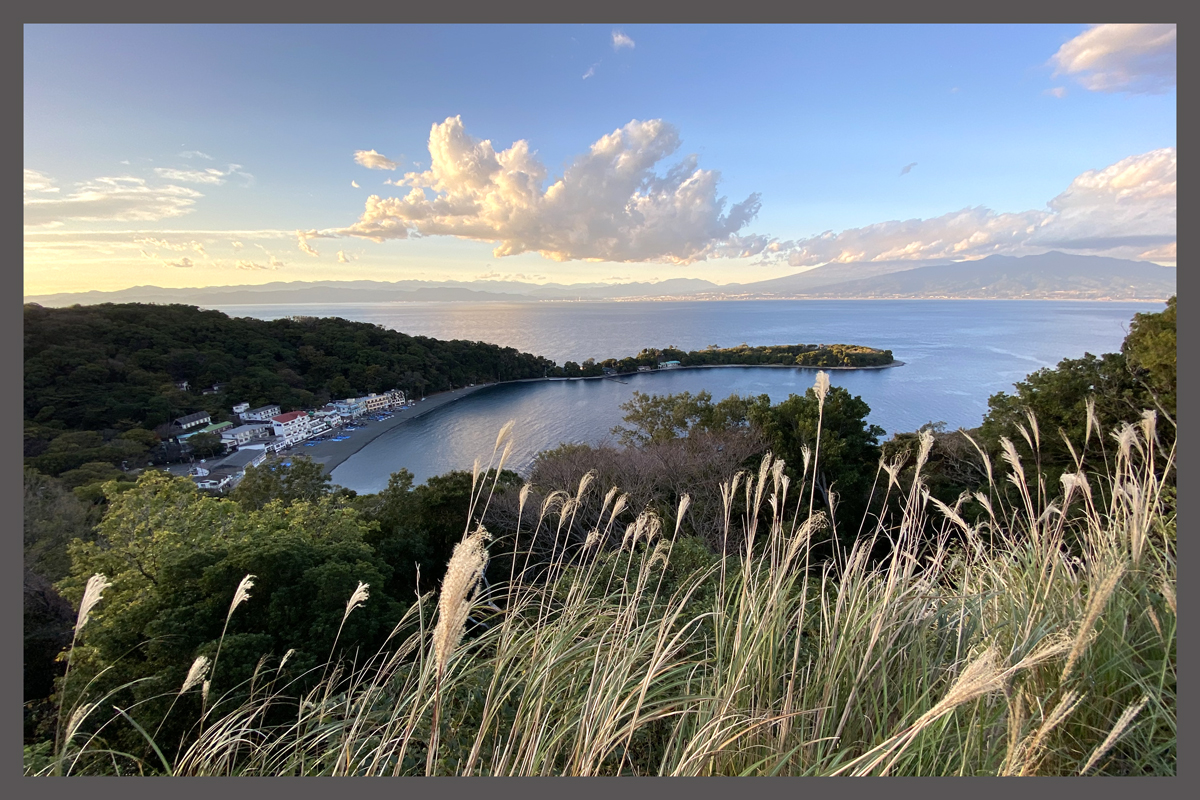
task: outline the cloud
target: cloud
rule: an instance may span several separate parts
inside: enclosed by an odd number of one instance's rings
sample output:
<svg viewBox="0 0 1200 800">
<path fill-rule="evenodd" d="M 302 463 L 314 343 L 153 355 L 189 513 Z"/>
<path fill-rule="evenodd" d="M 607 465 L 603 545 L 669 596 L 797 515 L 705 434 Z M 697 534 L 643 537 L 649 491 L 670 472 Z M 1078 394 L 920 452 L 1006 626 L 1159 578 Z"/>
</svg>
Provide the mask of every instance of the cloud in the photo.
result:
<svg viewBox="0 0 1200 800">
<path fill-rule="evenodd" d="M 623 32 L 615 28 L 611 33 L 613 50 L 619 50 L 623 48 L 633 49 L 636 46 L 634 40 Z"/>
<path fill-rule="evenodd" d="M 310 232 L 302 231 L 296 231 L 298 249 L 314 257 L 319 257 L 319 252 L 307 243 L 308 238 L 319 235 L 317 231 L 314 230 Z"/>
<path fill-rule="evenodd" d="M 478 141 L 466 134 L 460 116 L 432 126 L 429 142 L 430 170 L 405 174 L 403 182 L 411 190 L 401 198 L 369 197 L 359 221 L 348 227 L 326 231 L 321 235 L 362 237 L 378 242 L 418 236 L 446 235 L 498 243 L 493 252 L 498 257 L 534 251 L 554 261 L 577 260 L 688 263 L 713 255 L 756 215 L 760 206 L 758 193 L 725 209 L 726 198 L 717 196 L 718 172 L 698 168 L 696 156 L 690 154 L 660 175 L 655 166 L 680 147 L 678 130 L 662 120 L 634 121 L 600 138 L 583 154 L 576 156 L 560 177 L 548 182 L 548 172 L 524 139 L 497 153 L 489 140 Z"/>
<path fill-rule="evenodd" d="M 1060 99 L 1067 95 L 1067 91 L 1065 87 L 1055 87 L 1044 90 L 1043 94 Z"/>
<path fill-rule="evenodd" d="M 163 261 L 163 266 L 181 268 L 190 268 L 194 266 L 194 262 L 189 258 L 185 257 L 177 261 Z"/>
<path fill-rule="evenodd" d="M 902 176 L 908 174 L 917 164 L 917 162 L 911 162 L 902 168 L 899 174 Z"/>
<path fill-rule="evenodd" d="M 337 254 L 337 262 L 343 264 L 350 263 L 350 260 L 342 250 L 338 250 L 336 256 Z"/>
<path fill-rule="evenodd" d="M 197 150 L 195 150 L 181 152 L 179 156 L 187 159 L 194 158 L 202 158 L 208 160 L 214 160 L 212 156 Z"/>
<path fill-rule="evenodd" d="M 45 174 L 38 171 L 25 168 L 24 171 L 24 179 L 23 188 L 26 193 L 31 192 L 56 193 L 60 191 L 58 187 L 54 185 L 54 180 Z"/>
<path fill-rule="evenodd" d="M 24 197 L 24 223 L 27 227 L 60 224 L 65 220 L 106 221 L 148 221 L 181 216 L 192 211 L 195 200 L 203 195 L 192 189 L 175 185 L 151 186 L 143 178 L 125 177 L 103 177 L 81 184 L 71 194 L 51 199 Z"/>
<path fill-rule="evenodd" d="M 380 153 L 372 149 L 373 150 L 359 150 L 354 152 L 354 160 L 359 164 L 370 169 L 391 170 L 397 169 L 398 164 Z"/>
<path fill-rule="evenodd" d="M 1064 74 L 1074 76 L 1087 90 L 1113 93 L 1156 94 L 1164 93 L 1176 86 L 1176 24 L 1104 24 L 1094 26 L 1061 46 L 1049 62 L 1055 66 L 1055 75 Z"/>
<path fill-rule="evenodd" d="M 237 260 L 235 263 L 235 268 L 243 270 L 266 270 L 277 269 L 278 267 L 272 264 L 262 264 L 248 260 Z"/>
<path fill-rule="evenodd" d="M 586 80 L 595 75 L 595 71 L 600 62 L 595 62 L 597 63 L 592 64 L 583 75 L 582 79 Z"/>
<path fill-rule="evenodd" d="M 234 250 L 241 250 L 244 246 L 242 242 L 234 240 L 230 242 L 230 243 Z"/>
<path fill-rule="evenodd" d="M 240 165 L 230 165 L 226 171 L 209 168 L 202 170 L 183 170 L 159 167 L 154 169 L 155 174 L 159 177 L 167 180 L 198 184 L 219 185 L 224 184 L 226 178 L 239 170 Z"/>
<path fill-rule="evenodd" d="M 361 188 L 359 184 L 358 185 L 356 181 L 352 180 L 350 185 L 354 188 Z"/>
<path fill-rule="evenodd" d="M 763 249 L 764 256 L 783 259 L 792 266 L 813 266 L 831 262 L 907 260 L 949 258 L 957 260 L 972 259 L 994 254 L 1025 255 L 1056 249 L 1116 257 L 1149 260 L 1174 260 L 1176 233 L 1176 149 L 1166 148 L 1126 158 L 1106 168 L 1084 172 L 1043 209 L 1004 214 L 982 207 L 967 208 L 930 219 L 894 220 L 788 242 L 771 241 Z"/>
</svg>

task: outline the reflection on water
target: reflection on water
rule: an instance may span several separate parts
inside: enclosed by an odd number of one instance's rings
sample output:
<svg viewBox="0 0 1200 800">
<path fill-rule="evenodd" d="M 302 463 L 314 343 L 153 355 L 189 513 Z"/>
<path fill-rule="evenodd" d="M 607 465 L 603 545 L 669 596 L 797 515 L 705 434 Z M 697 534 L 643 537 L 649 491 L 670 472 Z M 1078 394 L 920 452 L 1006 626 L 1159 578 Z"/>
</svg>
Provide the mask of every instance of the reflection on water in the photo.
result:
<svg viewBox="0 0 1200 800">
<path fill-rule="evenodd" d="M 230 315 L 269 318 L 294 315 L 335 316 L 381 324 L 409 334 L 492 342 L 563 361 L 628 356 L 644 348 L 674 345 L 688 349 L 742 344 L 851 343 L 890 349 L 906 366 L 876 371 L 833 372 L 830 381 L 862 396 L 872 409 L 870 420 L 891 432 L 912 430 L 929 421 L 945 421 L 951 428 L 976 426 L 987 409 L 987 399 L 1042 366 L 1052 366 L 1064 358 L 1118 350 L 1133 313 L 1160 310 L 1162 304 L 1028 301 L 732 301 L 724 302 L 569 303 L 420 303 L 221 307 Z M 499 428 L 509 419 L 516 419 L 513 466 L 526 470 L 534 454 L 563 442 L 598 442 L 621 420 L 620 406 L 636 390 L 660 394 L 708 389 L 716 400 L 734 393 L 767 394 L 776 402 L 811 385 L 813 372 L 770 369 L 707 369 L 628 376 L 625 384 L 606 380 L 537 382 L 489 388 L 392 430 L 337 467 L 333 481 L 364 493 L 382 489 L 390 472 L 405 466 L 420 480 L 453 469 L 469 469 L 477 456 L 487 460 Z"/>
</svg>

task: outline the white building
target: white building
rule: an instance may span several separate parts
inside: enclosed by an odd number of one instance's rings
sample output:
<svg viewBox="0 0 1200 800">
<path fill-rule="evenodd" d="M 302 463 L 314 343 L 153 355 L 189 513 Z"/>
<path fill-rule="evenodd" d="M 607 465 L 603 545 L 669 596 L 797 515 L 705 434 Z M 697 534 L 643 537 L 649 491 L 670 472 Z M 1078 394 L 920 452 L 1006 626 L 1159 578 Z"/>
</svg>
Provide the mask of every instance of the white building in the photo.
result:
<svg viewBox="0 0 1200 800">
<path fill-rule="evenodd" d="M 339 415 L 345 420 L 354 419 L 359 417 L 366 413 L 366 404 L 359 398 L 348 398 L 344 400 L 337 401 L 333 404 Z"/>
<path fill-rule="evenodd" d="M 280 405 L 272 404 L 249 410 L 241 414 L 242 421 L 268 421 L 281 413 Z"/>
<path fill-rule="evenodd" d="M 269 423 L 259 422 L 238 426 L 221 432 L 221 439 L 229 446 L 240 447 L 253 441 L 267 436 L 273 428 Z"/>
<path fill-rule="evenodd" d="M 311 426 L 310 419 L 306 412 L 300 411 L 294 411 L 274 416 L 271 420 L 274 434 L 280 441 L 284 442 L 283 446 L 287 447 L 305 440 L 311 436 Z"/>
<path fill-rule="evenodd" d="M 235 415 L 240 417 L 243 413 L 249 411 L 249 402 L 242 402 L 233 406 L 232 410 Z"/>
</svg>

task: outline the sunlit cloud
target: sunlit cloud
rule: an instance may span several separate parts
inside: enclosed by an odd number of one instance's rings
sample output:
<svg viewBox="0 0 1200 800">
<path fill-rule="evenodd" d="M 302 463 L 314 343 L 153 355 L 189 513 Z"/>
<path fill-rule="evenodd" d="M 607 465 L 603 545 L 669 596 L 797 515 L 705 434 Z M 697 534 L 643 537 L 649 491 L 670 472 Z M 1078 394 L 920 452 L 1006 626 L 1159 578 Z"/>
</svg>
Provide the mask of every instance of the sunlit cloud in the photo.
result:
<svg viewBox="0 0 1200 800">
<path fill-rule="evenodd" d="M 241 250 L 244 246 L 242 242 L 234 240 L 230 242 L 230 244 L 234 250 Z"/>
<path fill-rule="evenodd" d="M 634 40 L 622 31 L 614 29 L 611 34 L 613 50 L 619 50 L 623 48 L 633 49 L 636 46 Z"/>
<path fill-rule="evenodd" d="M 179 268 L 190 268 L 194 266 L 194 262 L 189 258 L 185 257 L 175 261 L 162 261 L 163 266 Z"/>
<path fill-rule="evenodd" d="M 337 262 L 342 264 L 346 264 L 350 263 L 351 259 L 346 255 L 344 251 L 340 250 L 336 254 L 337 258 Z"/>
<path fill-rule="evenodd" d="M 389 170 L 393 170 L 397 169 L 398 163 L 373 150 L 359 150 L 354 152 L 354 160 L 360 165 L 370 169 Z"/>
<path fill-rule="evenodd" d="M 192 189 L 171 184 L 152 186 L 140 178 L 124 176 L 97 178 L 89 182 L 78 184 L 78 188 L 68 195 L 47 199 L 26 196 L 24 202 L 24 225 L 29 226 L 43 226 L 70 220 L 97 221 L 149 221 L 181 216 L 192 211 L 195 200 L 204 195 Z"/>
<path fill-rule="evenodd" d="M 235 263 L 235 267 L 240 270 L 267 270 L 278 269 L 278 266 L 271 263 L 264 264 L 249 260 L 237 260 Z"/>
<path fill-rule="evenodd" d="M 317 235 L 317 231 L 314 230 L 310 232 L 302 231 L 296 231 L 298 249 L 307 254 L 315 257 L 319 257 L 319 252 L 307 243 L 307 239 L 311 236 Z"/>
<path fill-rule="evenodd" d="M 180 153 L 179 156 L 186 159 L 195 158 L 200 158 L 208 160 L 214 160 L 212 156 L 197 150 L 192 150 L 190 151 L 185 151 Z"/>
<path fill-rule="evenodd" d="M 600 138 L 583 154 L 575 157 L 561 176 L 553 180 L 524 139 L 497 153 L 489 140 L 476 140 L 466 133 L 460 116 L 432 126 L 429 142 L 430 170 L 407 173 L 401 183 L 411 189 L 403 198 L 368 197 L 361 219 L 349 227 L 320 232 L 322 236 L 354 236 L 378 241 L 423 236 L 445 235 L 498 243 L 493 252 L 498 257 L 534 251 L 553 261 L 585 260 L 630 262 L 655 261 L 683 264 L 707 257 L 753 219 L 761 206 L 758 193 L 726 209 L 726 198 L 717 196 L 718 172 L 698 168 L 696 155 L 689 155 L 660 175 L 655 168 L 681 146 L 677 129 L 662 120 L 634 121 Z"/>
<path fill-rule="evenodd" d="M 1051 59 L 1056 75 L 1065 74 L 1073 76 L 1087 89 L 1092 91 L 1161 94 L 1176 86 L 1176 24 L 1105 24 L 1094 26 L 1064 44 Z"/>
<path fill-rule="evenodd" d="M 240 170 L 240 165 L 230 165 L 226 171 L 209 168 L 202 170 L 184 170 L 158 167 L 154 169 L 155 174 L 162 179 L 186 183 L 216 185 L 224 184 L 227 177 Z"/>
<path fill-rule="evenodd" d="M 361 188 L 359 184 L 358 185 L 356 181 L 352 180 L 350 185 L 354 188 Z"/>
<path fill-rule="evenodd" d="M 38 171 L 26 168 L 24 171 L 24 177 L 23 188 L 26 193 L 31 192 L 56 193 L 61 190 L 56 186 L 52 178 Z"/>
<path fill-rule="evenodd" d="M 939 259 L 974 259 L 993 254 L 1026 255 L 1053 249 L 1141 260 L 1174 260 L 1176 233 L 1176 149 L 1166 148 L 1124 159 L 1103 169 L 1090 170 L 1076 177 L 1067 189 L 1048 202 L 1046 209 L 1004 214 L 984 207 L 968 208 L 927 219 L 894 220 L 787 242 L 773 241 L 763 248 L 764 257 L 783 258 L 792 266 L 813 266 L 831 262 L 843 262 Z"/>
</svg>

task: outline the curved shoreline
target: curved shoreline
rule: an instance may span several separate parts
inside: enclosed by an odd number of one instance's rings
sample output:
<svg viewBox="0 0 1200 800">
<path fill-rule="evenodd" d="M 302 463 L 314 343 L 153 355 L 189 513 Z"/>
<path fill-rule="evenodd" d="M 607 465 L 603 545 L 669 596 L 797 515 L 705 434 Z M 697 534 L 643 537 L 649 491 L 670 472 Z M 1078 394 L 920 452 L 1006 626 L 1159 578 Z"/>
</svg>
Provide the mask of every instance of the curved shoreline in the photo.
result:
<svg viewBox="0 0 1200 800">
<path fill-rule="evenodd" d="M 637 372 L 620 375 L 584 376 L 565 378 L 530 378 L 479 384 L 429 395 L 415 407 L 408 407 L 392 412 L 393 418 L 381 422 L 367 421 L 362 429 L 354 432 L 349 440 L 337 442 L 328 440 L 310 447 L 300 444 L 281 453 L 282 457 L 306 456 L 323 467 L 324 474 L 329 475 L 340 465 L 385 433 L 392 429 L 483 389 L 509 384 L 558 381 L 602 380 L 671 371 L 718 368 L 755 369 L 760 368 L 807 370 L 876 370 L 905 365 L 897 360 L 885 365 L 854 367 L 822 367 L 774 364 L 731 364 L 693 365 L 654 370 L 648 373 Z"/>
</svg>

